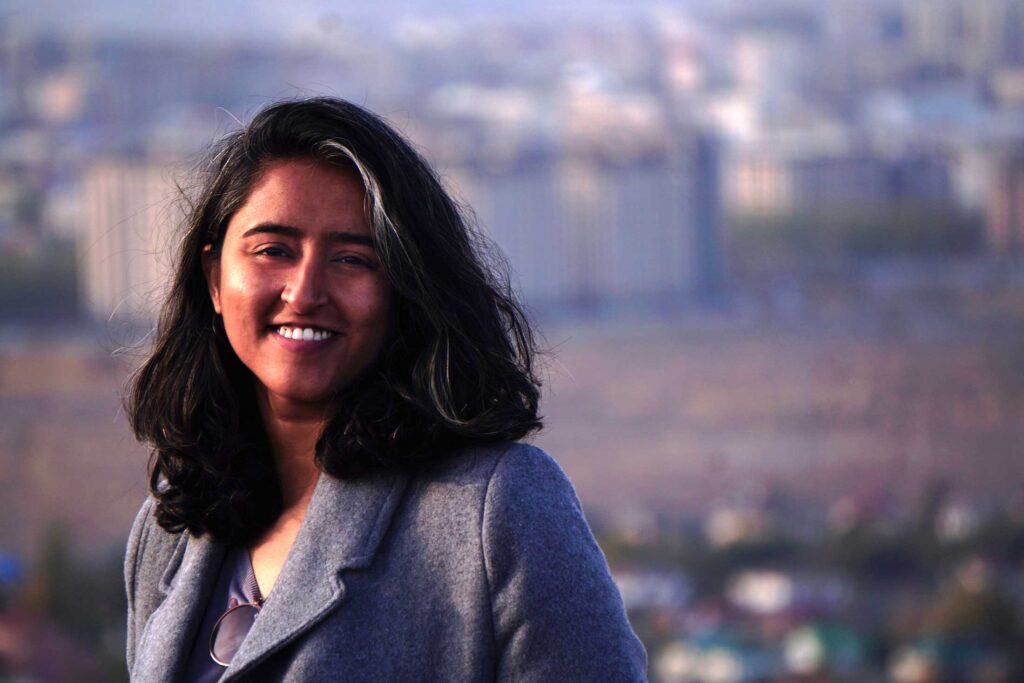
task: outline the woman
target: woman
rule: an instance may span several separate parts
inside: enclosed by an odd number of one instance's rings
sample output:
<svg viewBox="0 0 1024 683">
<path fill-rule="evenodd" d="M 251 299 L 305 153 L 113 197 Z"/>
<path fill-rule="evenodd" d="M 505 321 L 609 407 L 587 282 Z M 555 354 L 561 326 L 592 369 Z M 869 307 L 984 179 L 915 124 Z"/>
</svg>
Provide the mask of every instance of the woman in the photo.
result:
<svg viewBox="0 0 1024 683">
<path fill-rule="evenodd" d="M 516 301 L 484 260 L 483 246 L 429 168 L 405 141 L 375 115 L 338 99 L 313 99 L 272 105 L 214 147 L 201 194 L 190 215 L 170 295 L 162 313 L 152 353 L 134 378 L 127 404 L 135 435 L 152 447 L 151 493 L 133 526 L 125 566 L 128 601 L 128 664 L 134 681 L 643 680 L 646 659 L 570 485 L 557 465 L 542 451 L 516 442 L 540 427 L 532 332 Z"/>
</svg>

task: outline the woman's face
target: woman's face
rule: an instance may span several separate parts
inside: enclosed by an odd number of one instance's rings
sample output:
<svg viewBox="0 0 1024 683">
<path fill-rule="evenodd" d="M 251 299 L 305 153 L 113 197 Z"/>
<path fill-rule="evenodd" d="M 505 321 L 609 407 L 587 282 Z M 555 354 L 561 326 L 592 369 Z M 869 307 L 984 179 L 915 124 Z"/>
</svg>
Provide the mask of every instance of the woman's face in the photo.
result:
<svg viewBox="0 0 1024 683">
<path fill-rule="evenodd" d="M 203 258 L 213 306 L 222 317 L 227 338 L 240 360 L 251 370 L 270 407 L 322 413 L 334 395 L 368 369 L 377 358 L 388 333 L 392 291 L 372 243 L 364 208 L 364 189 L 356 174 L 309 159 L 287 159 L 268 163 L 244 203 L 229 222 L 219 257 L 211 255 L 209 246 Z"/>
</svg>

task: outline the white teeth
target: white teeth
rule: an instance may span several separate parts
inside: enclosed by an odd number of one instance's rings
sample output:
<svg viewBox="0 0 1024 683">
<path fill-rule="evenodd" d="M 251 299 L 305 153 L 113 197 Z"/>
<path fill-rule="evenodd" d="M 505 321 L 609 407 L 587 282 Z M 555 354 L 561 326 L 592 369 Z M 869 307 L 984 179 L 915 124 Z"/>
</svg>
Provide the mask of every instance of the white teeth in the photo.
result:
<svg viewBox="0 0 1024 683">
<path fill-rule="evenodd" d="M 289 339 L 308 341 L 318 341 L 326 339 L 334 335 L 333 332 L 311 328 L 293 328 L 282 326 L 276 329 L 279 335 Z"/>
</svg>

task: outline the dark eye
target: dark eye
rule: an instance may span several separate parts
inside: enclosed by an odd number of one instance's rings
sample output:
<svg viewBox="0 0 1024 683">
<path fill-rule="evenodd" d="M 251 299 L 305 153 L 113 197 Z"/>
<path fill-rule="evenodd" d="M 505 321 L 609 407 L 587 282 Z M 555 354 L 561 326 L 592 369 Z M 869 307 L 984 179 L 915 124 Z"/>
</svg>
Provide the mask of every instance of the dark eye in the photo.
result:
<svg viewBox="0 0 1024 683">
<path fill-rule="evenodd" d="M 348 254 L 344 254 L 333 258 L 334 262 L 348 265 L 352 265 L 367 268 L 372 268 L 373 264 L 367 259 L 358 255 Z"/>
<path fill-rule="evenodd" d="M 287 251 L 281 247 L 277 246 L 268 246 L 261 249 L 256 252 L 259 255 L 263 255 L 273 257 L 283 257 L 288 255 Z"/>
</svg>

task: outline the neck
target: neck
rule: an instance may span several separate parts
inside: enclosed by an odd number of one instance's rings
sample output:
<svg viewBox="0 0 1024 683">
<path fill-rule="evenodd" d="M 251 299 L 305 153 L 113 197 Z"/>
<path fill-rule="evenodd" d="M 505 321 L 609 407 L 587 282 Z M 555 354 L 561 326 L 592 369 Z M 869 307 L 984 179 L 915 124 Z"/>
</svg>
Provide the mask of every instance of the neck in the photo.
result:
<svg viewBox="0 0 1024 683">
<path fill-rule="evenodd" d="M 258 391 L 260 412 L 281 487 L 283 507 L 285 513 L 303 514 L 311 497 L 320 473 L 315 460 L 315 446 L 326 421 L 323 411 L 305 409 L 275 399 L 264 390 Z"/>
</svg>

